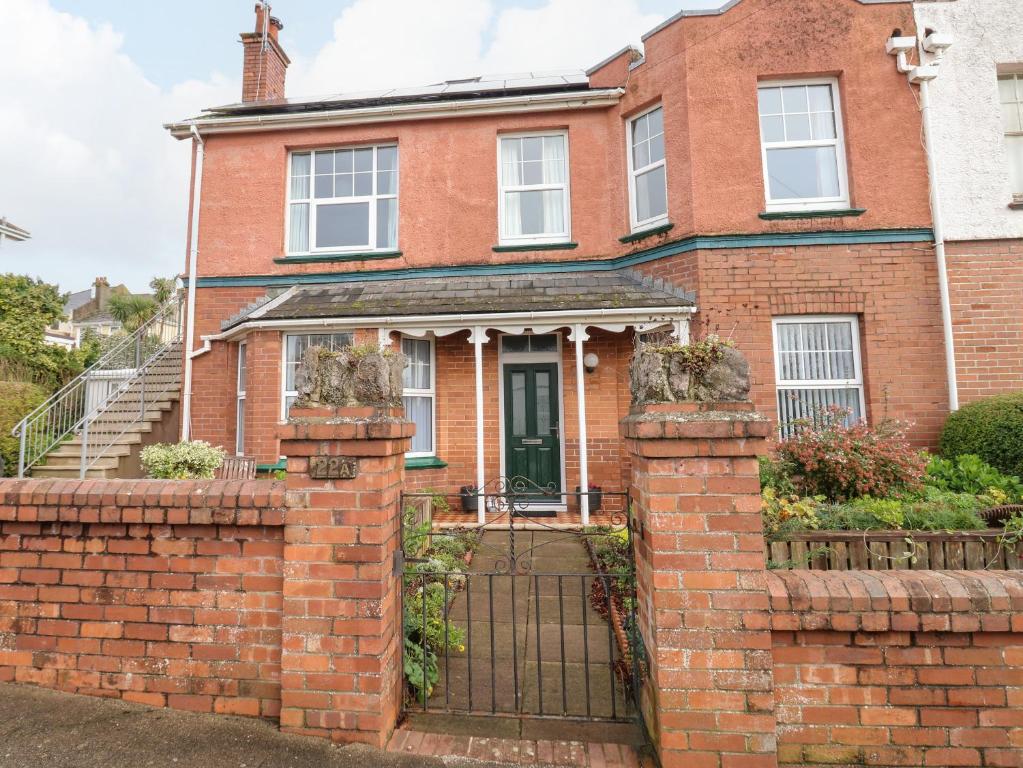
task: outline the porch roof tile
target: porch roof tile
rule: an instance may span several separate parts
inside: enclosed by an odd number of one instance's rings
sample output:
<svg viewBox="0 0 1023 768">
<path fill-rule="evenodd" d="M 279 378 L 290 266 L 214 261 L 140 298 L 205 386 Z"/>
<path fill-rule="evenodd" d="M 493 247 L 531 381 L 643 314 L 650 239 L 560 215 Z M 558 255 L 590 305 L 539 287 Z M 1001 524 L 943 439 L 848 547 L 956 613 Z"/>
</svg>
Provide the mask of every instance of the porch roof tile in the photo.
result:
<svg viewBox="0 0 1023 768">
<path fill-rule="evenodd" d="M 260 320 L 284 320 L 337 317 L 366 317 L 608 309 L 694 306 L 694 294 L 662 280 L 651 278 L 633 270 L 619 270 L 460 277 L 456 279 L 422 278 L 356 281 L 335 284 L 299 286 L 287 299 L 258 315 Z M 266 301 L 260 301 L 223 323 L 224 331 L 245 322 L 251 314 L 265 305 Z"/>
</svg>

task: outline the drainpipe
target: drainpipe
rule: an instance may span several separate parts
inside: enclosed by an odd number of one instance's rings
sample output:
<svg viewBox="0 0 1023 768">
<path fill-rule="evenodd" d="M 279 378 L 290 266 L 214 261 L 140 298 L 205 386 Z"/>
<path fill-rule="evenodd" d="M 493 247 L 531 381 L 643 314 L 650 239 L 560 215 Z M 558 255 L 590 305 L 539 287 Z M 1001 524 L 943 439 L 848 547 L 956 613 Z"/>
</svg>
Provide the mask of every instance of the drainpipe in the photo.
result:
<svg viewBox="0 0 1023 768">
<path fill-rule="evenodd" d="M 204 155 L 205 144 L 197 128 L 193 124 L 191 131 L 196 143 L 196 151 L 193 174 L 193 193 L 190 241 L 188 260 L 188 286 L 184 375 L 181 422 L 181 441 L 190 440 L 190 422 L 191 418 L 193 353 L 195 330 L 195 311 L 199 224 Z"/>
</svg>

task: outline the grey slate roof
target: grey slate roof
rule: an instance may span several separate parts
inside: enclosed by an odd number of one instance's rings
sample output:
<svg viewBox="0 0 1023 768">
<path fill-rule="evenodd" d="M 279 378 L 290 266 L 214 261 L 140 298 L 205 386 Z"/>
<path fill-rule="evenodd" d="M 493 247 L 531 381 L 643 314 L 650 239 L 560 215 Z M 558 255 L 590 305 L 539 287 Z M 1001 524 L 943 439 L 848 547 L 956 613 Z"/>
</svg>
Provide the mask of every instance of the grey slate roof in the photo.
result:
<svg viewBox="0 0 1023 768">
<path fill-rule="evenodd" d="M 355 281 L 335 284 L 302 286 L 280 304 L 260 315 L 259 321 L 339 317 L 363 317 L 560 311 L 568 310 L 676 307 L 694 305 L 694 295 L 664 281 L 652 279 L 630 270 L 615 270 L 458 277 L 454 278 L 423 278 Z M 224 330 L 244 322 L 250 313 L 266 303 L 258 302 L 246 311 L 222 324 Z"/>
</svg>

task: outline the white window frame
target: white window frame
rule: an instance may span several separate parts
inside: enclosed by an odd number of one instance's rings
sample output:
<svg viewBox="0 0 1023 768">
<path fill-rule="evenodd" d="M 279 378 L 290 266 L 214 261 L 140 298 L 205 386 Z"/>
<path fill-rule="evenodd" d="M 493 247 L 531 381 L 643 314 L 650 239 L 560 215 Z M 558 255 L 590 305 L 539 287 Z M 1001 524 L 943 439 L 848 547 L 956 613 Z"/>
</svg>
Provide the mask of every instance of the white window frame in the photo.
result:
<svg viewBox="0 0 1023 768">
<path fill-rule="evenodd" d="M 247 342 L 243 341 L 238 344 L 238 352 L 236 378 L 236 405 L 235 409 L 236 429 L 235 454 L 239 456 L 244 456 L 244 450 L 246 407 L 246 396 L 248 373 Z M 242 370 L 245 370 L 245 386 L 242 385 Z M 242 363 L 243 359 L 245 362 L 244 369 Z"/>
<path fill-rule="evenodd" d="M 352 336 L 352 344 L 356 343 L 354 330 L 346 329 L 339 329 L 329 328 L 318 328 L 314 330 L 290 332 L 281 334 L 281 354 L 280 387 L 281 394 L 280 401 L 280 418 L 282 423 L 287 421 L 287 399 L 298 395 L 297 390 L 287 390 L 288 353 L 288 341 L 289 337 L 305 336 L 347 334 Z"/>
<path fill-rule="evenodd" d="M 430 366 L 430 389 L 403 388 L 402 397 L 423 397 L 430 398 L 432 402 L 431 414 L 432 420 L 431 428 L 432 442 L 431 449 L 427 451 L 409 451 L 404 454 L 407 458 L 424 457 L 436 457 L 437 441 L 437 433 L 436 429 L 437 421 L 436 372 L 436 361 L 435 340 L 432 336 L 420 337 L 402 334 L 400 344 L 403 348 L 405 338 L 417 342 L 425 342 L 429 344 Z"/>
<path fill-rule="evenodd" d="M 1021 130 L 1016 131 L 1006 128 L 1002 111 L 1005 102 L 1002 102 L 999 88 L 999 117 L 1003 122 L 1002 128 L 1005 139 L 1005 148 L 1007 159 L 1012 162 L 1009 139 L 1016 139 L 1023 144 L 1023 94 L 1023 71 L 1014 71 L 1006 70 L 997 72 L 997 81 L 1013 80 L 1016 99 L 1015 103 L 1020 116 Z M 1010 172 L 1009 177 L 1010 192 L 1014 203 L 1023 202 L 1023 188 L 1013 190 L 1013 180 Z M 1019 186 L 1023 187 L 1023 179 Z"/>
<path fill-rule="evenodd" d="M 563 130 L 529 132 L 501 133 L 497 135 L 498 220 L 499 245 L 503 246 L 553 244 L 570 242 L 572 237 L 571 226 L 572 217 L 571 213 L 570 152 L 568 131 Z M 533 137 L 552 137 L 559 136 L 564 137 L 565 157 L 565 177 L 564 182 L 554 184 L 522 185 L 504 186 L 504 166 L 502 158 L 502 141 L 509 139 L 517 139 Z M 528 235 L 508 236 L 505 231 L 505 192 L 542 191 L 547 190 L 564 190 L 564 221 L 563 232 L 543 235 Z"/>
<path fill-rule="evenodd" d="M 842 389 L 857 389 L 859 394 L 859 404 L 861 419 L 867 421 L 862 363 L 862 355 L 858 316 L 853 314 L 826 314 L 822 315 L 791 315 L 772 317 L 772 340 L 776 387 L 775 392 L 775 402 L 777 407 L 778 391 L 782 389 L 814 389 L 819 390 Z M 814 322 L 835 323 L 845 322 L 851 325 L 853 350 L 854 377 L 850 379 L 821 379 L 817 380 L 803 379 L 783 379 L 781 375 L 782 370 L 778 329 L 780 325 L 814 323 Z M 779 431 L 783 431 L 780 412 L 778 416 Z"/>
<path fill-rule="evenodd" d="M 659 167 L 664 167 L 665 193 L 665 198 L 668 199 L 667 190 L 668 186 L 665 147 L 665 157 L 660 160 L 637 169 L 634 165 L 633 129 L 636 121 L 658 109 L 662 109 L 662 128 L 663 126 L 663 103 L 658 103 L 629 118 L 626 123 L 626 148 L 630 204 L 629 208 L 630 222 L 630 228 L 632 233 L 656 227 L 669 221 L 668 205 L 664 214 L 642 220 L 638 220 L 638 202 L 636 190 L 636 180 L 638 176 L 654 170 Z M 665 127 L 661 136 L 667 136 Z"/>
<path fill-rule="evenodd" d="M 400 234 L 400 151 L 397 143 L 393 142 L 376 143 L 306 149 L 289 150 L 287 159 L 284 250 L 287 256 L 296 256 L 329 253 L 352 253 L 391 252 L 399 250 Z M 332 152 L 342 150 L 355 150 L 368 148 L 374 149 L 373 171 L 372 171 L 374 194 L 358 196 L 325 198 L 315 198 L 315 155 L 319 152 Z M 365 246 L 333 246 L 315 247 L 317 206 L 325 204 L 351 204 L 367 202 L 369 210 L 369 235 L 370 243 Z M 396 203 L 395 242 L 393 246 L 378 246 L 376 242 L 377 207 L 375 202 L 381 199 L 394 199 Z M 396 176 L 395 193 L 377 194 L 377 149 L 392 147 L 396 150 L 395 171 Z M 308 251 L 291 251 L 291 207 L 292 203 L 307 203 L 309 207 Z M 310 155 L 309 198 L 292 199 L 292 181 L 293 156 L 304 154 Z"/>
<path fill-rule="evenodd" d="M 767 212 L 834 210 L 845 209 L 850 206 L 847 162 L 840 88 L 838 78 L 809 78 L 805 79 L 775 80 L 760 81 L 757 85 L 757 124 L 760 143 L 766 208 Z M 816 140 L 765 142 L 763 137 L 759 107 L 759 94 L 761 89 L 791 86 L 807 86 L 827 84 L 831 88 L 836 138 Z M 836 197 L 806 198 L 780 198 L 772 201 L 768 164 L 768 149 L 835 146 L 840 195 Z"/>
</svg>

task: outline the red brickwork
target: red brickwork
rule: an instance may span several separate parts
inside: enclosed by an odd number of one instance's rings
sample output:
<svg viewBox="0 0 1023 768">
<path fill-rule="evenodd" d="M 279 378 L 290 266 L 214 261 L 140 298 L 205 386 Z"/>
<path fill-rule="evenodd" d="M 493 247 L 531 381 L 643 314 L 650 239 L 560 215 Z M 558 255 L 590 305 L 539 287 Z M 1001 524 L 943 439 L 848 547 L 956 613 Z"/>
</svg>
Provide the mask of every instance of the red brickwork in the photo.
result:
<svg viewBox="0 0 1023 768">
<path fill-rule="evenodd" d="M 940 571 L 848 572 L 774 571 L 767 576 L 772 608 L 774 671 L 779 763 L 790 764 L 973 766 L 1023 766 L 1023 575 L 1019 572 L 966 572 Z"/>
<path fill-rule="evenodd" d="M 4 480 L 0 482 L 0 679 L 195 711 L 276 717 L 279 710 L 280 642 L 284 488 L 266 481 L 214 481 L 197 483 L 170 481 L 58 481 Z"/>
<path fill-rule="evenodd" d="M 771 426 L 746 403 L 702 404 L 683 403 L 637 409 L 622 422 L 623 434 L 632 457 L 639 624 L 650 660 L 649 684 L 645 688 L 645 709 L 664 768 L 742 767 L 765 768 L 775 765 L 775 722 L 773 712 L 770 620 L 766 586 L 757 455 L 764 453 Z"/>
<path fill-rule="evenodd" d="M 327 736 L 336 741 L 358 741 L 384 748 L 397 720 L 402 693 L 400 580 L 393 573 L 393 558 L 400 545 L 399 499 L 403 478 L 404 455 L 413 431 L 400 409 L 377 411 L 369 408 L 293 409 L 281 432 L 282 446 L 288 457 L 288 514 L 285 537 L 287 543 L 284 592 L 281 729 L 304 734 Z M 314 480 L 309 477 L 309 459 L 320 454 L 355 458 L 359 464 L 355 478 L 343 480 Z"/>
<path fill-rule="evenodd" d="M 965 403 L 983 397 L 1021 390 L 1023 386 L 1023 314 L 1020 310 L 1020 300 L 1023 295 L 1023 240 L 948 243 L 947 250 L 950 296 L 952 306 L 960 402 Z"/>
<path fill-rule="evenodd" d="M 242 101 L 259 101 L 285 98 L 286 71 L 290 62 L 278 40 L 279 31 L 282 27 L 280 21 L 273 17 L 266 19 L 266 44 L 264 49 L 264 8 L 258 2 L 255 7 L 256 15 L 255 31 L 251 33 L 242 33 L 241 40 L 244 48 L 243 69 L 243 86 Z"/>
</svg>

